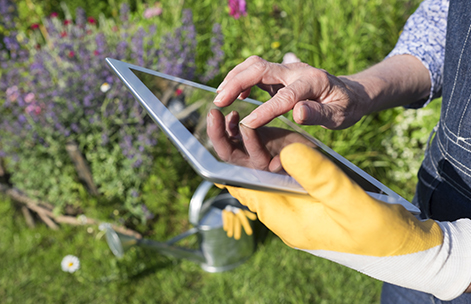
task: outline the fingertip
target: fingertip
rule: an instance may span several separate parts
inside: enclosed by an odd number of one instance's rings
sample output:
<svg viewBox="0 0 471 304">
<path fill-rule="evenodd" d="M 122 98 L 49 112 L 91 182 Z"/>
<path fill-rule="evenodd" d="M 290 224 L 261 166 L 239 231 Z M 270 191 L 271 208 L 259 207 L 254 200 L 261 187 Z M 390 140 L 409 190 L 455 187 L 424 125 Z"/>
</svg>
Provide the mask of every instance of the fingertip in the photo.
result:
<svg viewBox="0 0 471 304">
<path fill-rule="evenodd" d="M 241 124 L 251 129 L 255 129 L 256 127 L 256 125 L 255 124 L 258 117 L 258 114 L 255 112 L 253 112 L 247 116 L 243 119 L 241 120 L 240 124 Z"/>
<path fill-rule="evenodd" d="M 227 83 L 227 82 L 225 79 L 218 87 L 216 90 L 217 93 L 219 93 L 223 90 Z"/>
</svg>

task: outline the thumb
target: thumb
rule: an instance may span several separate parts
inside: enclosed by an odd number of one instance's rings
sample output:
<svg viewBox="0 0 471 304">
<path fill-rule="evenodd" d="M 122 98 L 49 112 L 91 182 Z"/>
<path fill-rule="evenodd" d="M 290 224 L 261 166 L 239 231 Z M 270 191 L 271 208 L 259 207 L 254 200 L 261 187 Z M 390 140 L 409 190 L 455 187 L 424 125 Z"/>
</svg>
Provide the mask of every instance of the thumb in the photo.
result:
<svg viewBox="0 0 471 304">
<path fill-rule="evenodd" d="M 332 209 L 343 213 L 351 211 L 353 208 L 357 209 L 361 203 L 372 201 L 365 191 L 353 181 L 331 161 L 328 158 L 312 148 L 300 143 L 295 143 L 285 147 L 280 154 L 281 161 L 284 169 L 313 197 L 325 205 Z"/>
<path fill-rule="evenodd" d="M 339 105 L 333 104 L 335 103 L 325 104 L 311 100 L 305 100 L 297 103 L 293 108 L 293 118 L 296 123 L 304 125 L 320 125 L 325 127 L 329 129 L 339 129 L 346 128 L 342 125 L 342 121 L 339 120 L 340 116 L 338 114 L 343 112 Z"/>
</svg>

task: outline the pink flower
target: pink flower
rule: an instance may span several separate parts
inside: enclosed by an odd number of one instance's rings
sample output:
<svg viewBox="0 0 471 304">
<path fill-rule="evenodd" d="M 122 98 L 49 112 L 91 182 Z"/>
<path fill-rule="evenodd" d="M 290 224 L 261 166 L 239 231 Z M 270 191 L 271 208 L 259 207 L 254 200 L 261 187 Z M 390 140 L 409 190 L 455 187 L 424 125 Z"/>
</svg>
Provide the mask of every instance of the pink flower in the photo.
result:
<svg viewBox="0 0 471 304">
<path fill-rule="evenodd" d="M 50 15 L 51 18 L 55 18 L 58 17 L 58 13 L 56 12 L 52 12 Z"/>
<path fill-rule="evenodd" d="M 16 85 L 8 88 L 7 87 L 6 94 L 8 98 L 11 102 L 15 102 L 18 99 L 19 95 L 19 90 L 17 86 Z"/>
<path fill-rule="evenodd" d="M 246 16 L 247 12 L 246 11 L 246 4 L 245 0 L 228 0 L 228 3 L 230 10 L 229 14 L 235 18 L 235 19 L 239 19 L 241 15 L 242 16 Z"/>
<path fill-rule="evenodd" d="M 67 19 L 65 20 L 64 21 L 64 25 L 67 25 L 72 23 L 72 21 Z"/>
<path fill-rule="evenodd" d="M 93 24 L 97 23 L 96 22 L 96 20 L 92 17 L 88 17 L 88 23 Z"/>
<path fill-rule="evenodd" d="M 33 104 L 31 104 L 27 106 L 25 110 L 27 113 L 31 115 L 32 114 L 39 115 L 41 112 L 41 107 L 37 106 L 39 105 Z"/>
<path fill-rule="evenodd" d="M 28 103 L 32 103 L 30 102 L 34 101 L 35 97 L 34 93 L 31 92 L 27 94 L 24 98 L 25 102 Z"/>
<path fill-rule="evenodd" d="M 31 25 L 31 29 L 34 29 L 32 30 L 37 29 L 39 28 L 39 24 L 35 23 Z"/>
<path fill-rule="evenodd" d="M 70 51 L 68 54 L 68 57 L 71 58 L 75 56 L 75 52 L 74 51 Z"/>
<path fill-rule="evenodd" d="M 147 9 L 146 9 L 143 15 L 145 17 L 143 18 L 149 19 L 153 17 L 158 16 L 162 14 L 162 8 L 158 7 L 152 7 Z"/>
</svg>

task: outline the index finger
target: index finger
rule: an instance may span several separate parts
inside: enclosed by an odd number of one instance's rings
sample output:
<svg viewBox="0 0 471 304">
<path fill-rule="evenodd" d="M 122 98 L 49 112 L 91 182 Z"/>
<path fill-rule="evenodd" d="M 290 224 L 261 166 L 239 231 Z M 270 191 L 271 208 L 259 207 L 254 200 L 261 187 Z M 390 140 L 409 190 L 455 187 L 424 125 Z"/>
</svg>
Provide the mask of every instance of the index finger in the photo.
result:
<svg viewBox="0 0 471 304">
<path fill-rule="evenodd" d="M 268 62 L 257 56 L 252 56 L 229 72 L 225 79 L 221 84 L 217 90 L 218 94 L 213 102 L 218 106 L 223 107 L 230 105 L 241 93 L 245 92 L 257 84 L 272 85 L 276 85 L 289 83 L 289 78 L 293 78 L 291 71 L 282 65 Z"/>
</svg>

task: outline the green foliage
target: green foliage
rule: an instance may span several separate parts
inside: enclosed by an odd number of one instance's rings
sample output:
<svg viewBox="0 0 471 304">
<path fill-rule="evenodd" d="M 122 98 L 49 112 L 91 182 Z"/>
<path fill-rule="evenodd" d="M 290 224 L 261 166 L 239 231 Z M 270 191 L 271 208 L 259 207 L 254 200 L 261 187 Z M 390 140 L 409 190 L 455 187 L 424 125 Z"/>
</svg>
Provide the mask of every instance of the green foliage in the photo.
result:
<svg viewBox="0 0 471 304">
<path fill-rule="evenodd" d="M 188 205 L 197 186 L 202 181 L 185 161 L 175 147 L 169 145 L 169 141 L 163 140 L 159 144 L 157 152 L 158 156 L 153 165 L 153 173 L 144 183 L 143 187 L 142 202 L 155 214 L 155 220 L 152 226 L 151 233 L 160 239 L 174 235 L 181 231 L 188 228 Z"/>
<path fill-rule="evenodd" d="M 65 146 L 75 143 L 89 166 L 99 193 L 106 201 L 122 204 L 117 209 L 128 212 L 124 220 L 134 222 L 140 218 L 144 226 L 147 217 L 152 217 L 152 213 L 142 202 L 140 191 L 151 172 L 158 135 L 158 127 L 151 120 L 115 75 L 106 67 L 105 58 L 109 57 L 132 62 L 154 69 L 158 66 L 179 72 L 176 76 L 192 78 L 194 65 L 195 37 L 189 35 L 194 32 L 191 11 L 175 10 L 179 18 L 185 18 L 177 25 L 171 24 L 166 27 L 175 31 L 174 35 L 166 36 L 167 32 L 159 31 L 149 23 L 143 22 L 142 26 L 134 25 L 144 18 L 138 14 L 133 19 L 125 5 L 120 11 L 119 20 L 100 18 L 100 22 L 79 10 L 74 21 L 68 7 L 63 5 L 64 20 L 56 15 L 47 17 L 29 33 L 10 33 L 8 37 L 7 50 L 1 50 L 0 56 L 6 60 L 5 69 L 0 72 L 0 95 L 5 102 L 0 109 L 0 114 L 4 119 L 0 123 L 0 134 L 3 144 L 1 154 L 7 156 L 7 166 L 12 175 L 13 184 L 34 198 L 48 201 L 56 207 L 58 213 L 66 205 L 74 205 L 86 208 L 87 197 L 86 192 L 78 177 Z M 166 44 L 175 45 L 182 40 L 187 44 L 178 51 L 164 52 Z M 211 80 L 217 70 L 217 60 L 212 63 L 212 76 L 200 75 Z M 188 197 L 189 189 L 177 187 L 184 197 Z M 188 54 L 189 59 L 181 64 L 179 57 Z M 163 35 L 161 47 L 157 43 Z"/>
<path fill-rule="evenodd" d="M 426 108 L 418 111 L 414 110 L 399 110 L 389 133 L 382 138 L 382 145 L 386 150 L 387 158 L 395 161 L 389 163 L 388 169 L 386 173 L 385 179 L 393 181 L 391 184 L 392 189 L 402 195 L 407 199 L 411 200 L 414 192 L 417 181 L 417 173 L 423 159 L 429 135 L 439 120 L 441 101 L 434 101 Z"/>
</svg>

